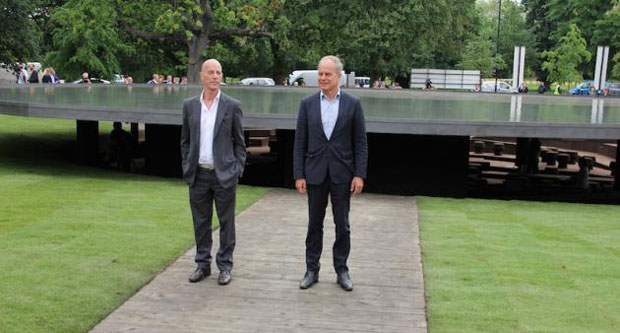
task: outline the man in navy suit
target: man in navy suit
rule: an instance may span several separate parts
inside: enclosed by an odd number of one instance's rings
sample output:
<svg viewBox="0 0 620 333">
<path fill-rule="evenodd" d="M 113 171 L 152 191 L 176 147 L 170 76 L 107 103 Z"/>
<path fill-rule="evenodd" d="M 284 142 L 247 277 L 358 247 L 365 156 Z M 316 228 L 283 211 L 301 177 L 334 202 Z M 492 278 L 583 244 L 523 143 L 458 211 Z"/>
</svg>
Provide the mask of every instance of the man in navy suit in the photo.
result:
<svg viewBox="0 0 620 333">
<path fill-rule="evenodd" d="M 295 137 L 294 152 L 294 171 L 295 185 L 300 194 L 308 194 L 309 220 L 306 241 L 306 262 L 307 270 L 300 284 L 300 289 L 307 289 L 318 281 L 323 240 L 323 225 L 329 196 L 331 198 L 336 234 L 336 238 L 333 247 L 333 261 L 338 283 L 345 291 L 353 290 L 353 284 L 348 272 L 347 261 L 350 250 L 350 236 L 349 213 L 351 192 L 355 195 L 361 193 L 366 176 L 367 160 L 367 145 L 364 116 L 361 104 L 358 98 L 339 89 L 343 66 L 339 58 L 334 56 L 324 56 L 318 64 L 318 76 L 320 91 L 303 99 L 300 106 Z"/>
</svg>

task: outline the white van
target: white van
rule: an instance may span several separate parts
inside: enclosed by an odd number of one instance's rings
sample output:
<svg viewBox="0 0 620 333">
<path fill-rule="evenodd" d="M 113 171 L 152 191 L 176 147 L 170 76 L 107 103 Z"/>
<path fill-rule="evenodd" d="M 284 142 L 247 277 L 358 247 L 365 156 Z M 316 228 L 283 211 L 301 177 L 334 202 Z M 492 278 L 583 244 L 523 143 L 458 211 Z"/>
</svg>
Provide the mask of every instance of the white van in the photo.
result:
<svg viewBox="0 0 620 333">
<path fill-rule="evenodd" d="M 289 76 L 289 84 L 291 85 L 304 86 L 317 87 L 319 86 L 318 81 L 318 70 L 297 70 L 292 72 Z M 340 84 L 341 87 L 346 86 L 346 75 L 344 71 L 341 71 Z"/>
<path fill-rule="evenodd" d="M 370 88 L 370 78 L 368 77 L 355 77 L 355 87 L 366 88 Z"/>
</svg>

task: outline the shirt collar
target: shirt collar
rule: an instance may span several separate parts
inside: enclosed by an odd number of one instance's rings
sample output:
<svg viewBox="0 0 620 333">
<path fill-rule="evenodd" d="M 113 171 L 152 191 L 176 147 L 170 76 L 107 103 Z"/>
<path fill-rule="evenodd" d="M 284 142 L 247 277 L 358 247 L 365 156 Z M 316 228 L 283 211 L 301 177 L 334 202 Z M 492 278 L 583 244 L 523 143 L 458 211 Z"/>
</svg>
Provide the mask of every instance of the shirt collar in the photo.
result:
<svg viewBox="0 0 620 333">
<path fill-rule="evenodd" d="M 200 95 L 200 101 L 203 106 L 207 109 L 208 109 L 207 105 L 203 99 L 204 94 L 204 90 L 203 89 Z M 219 103 L 220 96 L 221 94 L 221 90 L 218 89 L 218 92 L 214 100 L 214 104 L 217 103 Z"/>
<path fill-rule="evenodd" d="M 325 100 L 329 101 L 329 100 L 325 94 L 324 94 L 322 90 L 320 90 L 320 98 L 321 100 Z M 340 90 L 339 88 L 335 96 L 334 100 L 335 100 L 339 99 L 340 95 Z"/>
</svg>

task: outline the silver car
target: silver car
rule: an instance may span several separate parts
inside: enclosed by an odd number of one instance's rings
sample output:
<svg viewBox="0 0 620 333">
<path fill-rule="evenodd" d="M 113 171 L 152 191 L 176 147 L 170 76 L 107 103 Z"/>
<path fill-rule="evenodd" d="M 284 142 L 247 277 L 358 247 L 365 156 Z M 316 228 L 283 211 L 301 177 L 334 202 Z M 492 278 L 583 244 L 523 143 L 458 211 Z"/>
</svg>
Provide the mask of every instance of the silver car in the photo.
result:
<svg viewBox="0 0 620 333">
<path fill-rule="evenodd" d="M 240 81 L 241 86 L 242 85 L 251 85 L 268 86 L 272 86 L 276 85 L 274 80 L 270 78 L 259 77 L 255 77 L 253 78 L 245 78 Z"/>
</svg>

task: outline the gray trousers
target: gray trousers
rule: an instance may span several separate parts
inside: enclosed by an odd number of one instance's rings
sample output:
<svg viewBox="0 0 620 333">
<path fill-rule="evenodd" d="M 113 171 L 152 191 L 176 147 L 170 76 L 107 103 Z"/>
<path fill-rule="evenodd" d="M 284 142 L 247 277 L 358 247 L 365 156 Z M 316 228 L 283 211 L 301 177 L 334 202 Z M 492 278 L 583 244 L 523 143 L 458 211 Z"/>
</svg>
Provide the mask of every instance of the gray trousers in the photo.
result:
<svg viewBox="0 0 620 333">
<path fill-rule="evenodd" d="M 228 188 L 223 188 L 219 183 L 216 176 L 215 171 L 198 168 L 194 184 L 189 188 L 190 204 L 193 220 L 194 231 L 196 244 L 196 252 L 195 261 L 199 267 L 204 268 L 210 267 L 212 256 L 211 257 L 212 239 L 212 227 L 213 205 L 214 200 L 220 227 L 220 246 L 217 252 L 216 261 L 219 271 L 231 271 L 233 264 L 233 253 L 235 245 L 235 223 L 236 185 Z"/>
</svg>

